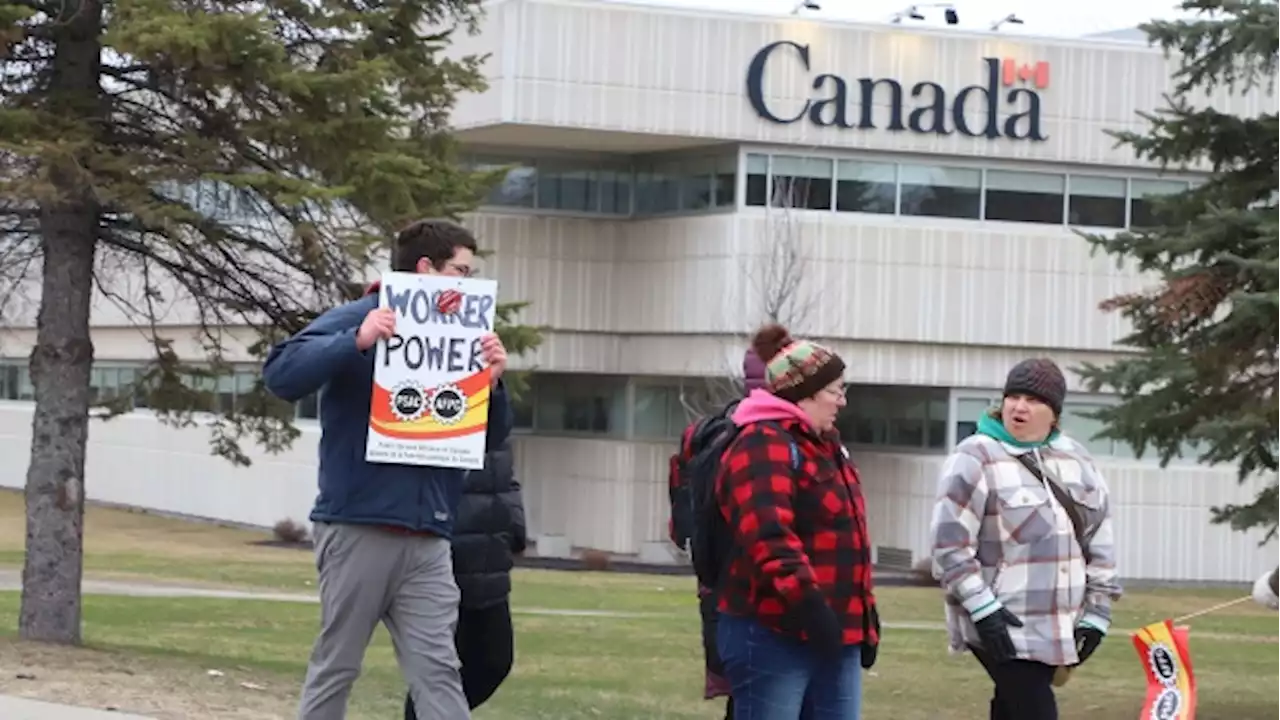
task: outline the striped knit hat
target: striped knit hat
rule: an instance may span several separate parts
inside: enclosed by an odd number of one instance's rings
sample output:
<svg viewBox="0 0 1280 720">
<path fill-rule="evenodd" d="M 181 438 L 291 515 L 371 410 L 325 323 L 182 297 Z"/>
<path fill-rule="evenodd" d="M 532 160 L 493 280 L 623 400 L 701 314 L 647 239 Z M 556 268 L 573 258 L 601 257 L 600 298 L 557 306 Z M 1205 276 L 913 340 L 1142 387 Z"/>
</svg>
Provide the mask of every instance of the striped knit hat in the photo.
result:
<svg viewBox="0 0 1280 720">
<path fill-rule="evenodd" d="M 760 357 L 766 359 L 766 382 L 768 390 L 778 397 L 794 403 L 815 396 L 825 387 L 843 377 L 845 365 L 841 358 L 829 349 L 809 341 L 797 341 L 792 338 L 786 328 L 777 324 L 771 324 L 759 329 L 752 342 L 753 348 Z"/>
</svg>

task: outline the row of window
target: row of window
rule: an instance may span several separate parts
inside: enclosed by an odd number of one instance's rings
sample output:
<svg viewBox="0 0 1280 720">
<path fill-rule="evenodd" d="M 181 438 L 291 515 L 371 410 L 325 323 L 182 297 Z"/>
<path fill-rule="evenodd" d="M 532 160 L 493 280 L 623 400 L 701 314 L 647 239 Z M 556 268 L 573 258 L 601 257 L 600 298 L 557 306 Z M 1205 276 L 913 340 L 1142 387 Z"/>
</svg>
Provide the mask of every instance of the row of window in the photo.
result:
<svg viewBox="0 0 1280 720">
<path fill-rule="evenodd" d="M 513 405 L 517 429 L 550 433 L 586 434 L 620 438 L 667 439 L 677 436 L 691 418 L 725 401 L 705 380 L 690 380 L 685 387 L 678 383 L 635 384 L 633 390 L 624 377 L 545 374 L 529 376 L 527 389 Z M 144 371 L 139 364 L 99 363 L 91 371 L 90 403 L 113 401 L 126 393 L 131 395 L 130 406 L 136 409 L 148 408 L 147 394 L 136 387 Z M 260 373 L 253 369 L 240 369 L 216 379 L 192 375 L 183 378 L 188 386 L 208 392 L 205 404 L 196 410 L 227 413 L 237 410 L 253 389 Z M 26 362 L 0 359 L 0 400 L 34 401 L 34 389 Z M 318 418 L 319 402 L 315 394 L 295 403 L 296 418 L 305 420 Z"/>
<path fill-rule="evenodd" d="M 938 388 L 849 385 L 846 392 L 847 404 L 837 421 L 837 427 L 843 440 L 851 445 L 866 445 L 942 451 L 946 449 L 946 433 L 948 417 L 948 389 Z"/>
<path fill-rule="evenodd" d="M 136 409 L 147 409 L 149 396 L 138 386 L 144 370 L 139 364 L 117 363 L 99 363 L 91 370 L 90 387 L 90 403 L 113 401 L 125 394 L 131 394 L 130 405 Z M 230 413 L 240 408 L 244 397 L 251 393 L 260 373 L 254 370 L 242 369 L 216 378 L 188 375 L 183 378 L 188 386 L 208 393 L 196 409 L 201 411 Z M 26 363 L 18 361 L 0 361 L 0 400 L 34 401 L 34 389 Z M 317 417 L 317 402 L 313 396 L 296 403 L 296 415 L 302 419 L 313 419 Z"/>
<path fill-rule="evenodd" d="M 489 192 L 482 204 L 490 206 L 566 211 L 624 216 L 640 216 L 699 211 L 735 205 L 736 171 L 736 153 L 657 160 L 601 162 L 550 160 L 528 160 L 493 157 L 474 157 L 466 160 L 472 168 L 484 170 L 515 166 Z"/>
<path fill-rule="evenodd" d="M 528 387 L 514 405 L 517 429 L 540 434 L 567 434 L 643 440 L 670 440 L 676 438 L 692 419 L 721 406 L 738 391 L 729 383 L 697 378 L 664 380 L 599 375 L 535 374 L 529 377 Z M 846 442 L 855 445 L 939 452 L 946 451 L 949 395 L 946 388 L 930 388 L 849 385 L 847 405 L 836 424 Z M 1102 428 L 1102 422 L 1083 415 L 1100 407 L 1097 403 L 1067 401 L 1061 420 L 1063 430 L 1099 457 L 1134 458 L 1132 447 L 1121 441 L 1093 438 Z M 242 369 L 219 378 L 188 377 L 189 385 L 209 392 L 206 411 L 232 412 L 253 388 L 258 376 L 256 370 Z M 129 390 L 141 375 L 137 365 L 103 363 L 93 368 L 91 379 L 93 402 L 110 400 Z M 25 362 L 0 360 L 0 400 L 34 400 L 34 394 Z M 955 438 L 957 442 L 974 433 L 979 416 L 999 401 L 998 393 L 987 397 L 965 397 L 956 400 Z M 295 404 L 298 419 L 315 419 L 319 408 L 313 396 Z M 138 392 L 132 401 L 135 408 L 146 408 L 145 398 Z"/>
<path fill-rule="evenodd" d="M 903 163 L 810 156 L 751 154 L 747 155 L 745 205 L 890 215 L 1002 221 L 1104 228 L 1145 227 L 1155 223 L 1149 198 L 1183 192 L 1190 186 L 1186 180 L 1150 179 L 977 168 L 917 163 Z"/>
<path fill-rule="evenodd" d="M 704 379 L 689 379 L 682 382 L 637 380 L 614 376 L 535 375 L 517 407 L 517 427 L 539 433 L 554 434 L 566 433 L 596 435 L 622 439 L 671 439 L 677 437 L 691 419 L 726 402 L 731 387 L 720 388 Z M 847 390 L 848 404 L 836 423 L 842 437 L 848 444 L 940 452 L 946 451 L 950 390 L 943 388 L 850 385 Z M 1133 458 L 1134 454 L 1127 442 L 1091 438 L 1103 429 L 1100 421 L 1084 416 L 1101 406 L 1096 403 L 1070 401 L 1065 404 L 1061 422 L 1063 431 L 1086 446 L 1091 453 L 1098 457 Z M 956 442 L 976 432 L 977 419 L 999 401 L 998 394 L 985 398 L 958 398 L 954 425 Z M 627 400 L 629 386 L 633 399 Z"/>
<path fill-rule="evenodd" d="M 1149 198 L 1185 191 L 1190 183 L 1181 180 L 1027 171 L 818 156 L 747 154 L 744 205 L 907 216 L 1003 221 L 1104 228 L 1145 227 L 1155 223 Z M 480 156 L 467 159 L 477 170 L 516 166 L 488 193 L 483 205 L 629 216 L 645 216 L 731 207 L 735 205 L 736 155 L 717 154 L 691 157 L 605 161 L 532 160 Z"/>
</svg>

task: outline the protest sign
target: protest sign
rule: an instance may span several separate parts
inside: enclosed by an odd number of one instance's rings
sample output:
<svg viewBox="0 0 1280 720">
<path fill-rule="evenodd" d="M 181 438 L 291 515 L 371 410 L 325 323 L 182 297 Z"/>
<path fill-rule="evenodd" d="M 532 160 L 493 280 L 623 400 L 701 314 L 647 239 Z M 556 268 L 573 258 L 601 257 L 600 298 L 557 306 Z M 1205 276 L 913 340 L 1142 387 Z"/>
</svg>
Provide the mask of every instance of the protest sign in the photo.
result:
<svg viewBox="0 0 1280 720">
<path fill-rule="evenodd" d="M 475 469 L 483 468 L 491 386 L 489 369 L 482 359 L 481 338 L 494 328 L 497 286 L 496 281 L 392 272 L 382 275 L 379 306 L 395 310 L 395 335 L 377 344 L 374 380 L 365 458 L 370 462 Z"/>
<path fill-rule="evenodd" d="M 1189 628 L 1183 626 L 1175 627 L 1170 620 L 1150 624 L 1133 634 L 1133 642 L 1142 662 L 1148 681 L 1148 689 L 1144 705 L 1139 717 L 1145 720 L 1194 720 L 1196 704 L 1196 684 L 1189 655 Z"/>
</svg>

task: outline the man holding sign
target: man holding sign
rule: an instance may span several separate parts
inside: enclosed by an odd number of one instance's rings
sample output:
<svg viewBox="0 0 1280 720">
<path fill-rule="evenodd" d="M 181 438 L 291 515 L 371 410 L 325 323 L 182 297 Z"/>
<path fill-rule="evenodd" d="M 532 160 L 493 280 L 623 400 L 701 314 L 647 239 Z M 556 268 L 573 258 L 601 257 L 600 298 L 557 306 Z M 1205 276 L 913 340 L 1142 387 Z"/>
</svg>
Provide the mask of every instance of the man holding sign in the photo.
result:
<svg viewBox="0 0 1280 720">
<path fill-rule="evenodd" d="M 377 622 L 386 624 L 420 719 L 457 720 L 471 717 L 461 683 L 454 634 L 460 594 L 452 573 L 450 541 L 466 468 L 507 438 L 513 421 L 501 377 L 508 361 L 505 349 L 492 329 L 495 286 L 470 280 L 477 241 L 467 230 L 449 221 L 423 220 L 408 227 L 396 237 L 390 276 L 400 285 L 384 289 L 377 283 L 364 298 L 327 311 L 302 331 L 271 349 L 262 373 L 270 392 L 289 402 L 320 392 L 319 492 L 312 514 L 323 623 L 311 656 L 298 713 L 299 720 L 340 720 Z M 404 285 L 402 273 L 417 274 L 435 284 Z"/>
</svg>

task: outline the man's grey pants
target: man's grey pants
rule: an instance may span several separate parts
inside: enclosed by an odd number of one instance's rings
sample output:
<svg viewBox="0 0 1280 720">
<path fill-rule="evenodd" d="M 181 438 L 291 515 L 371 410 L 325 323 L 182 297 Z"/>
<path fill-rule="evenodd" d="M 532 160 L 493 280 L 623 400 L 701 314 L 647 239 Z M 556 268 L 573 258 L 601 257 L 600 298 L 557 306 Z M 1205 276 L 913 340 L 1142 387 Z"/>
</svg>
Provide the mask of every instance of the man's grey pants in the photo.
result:
<svg viewBox="0 0 1280 720">
<path fill-rule="evenodd" d="M 389 631 L 401 670 L 413 696 L 418 720 L 469 720 L 470 712 L 463 691 L 454 636 L 460 596 L 453 574 L 450 542 L 440 537 L 402 535 L 371 526 L 315 523 L 314 535 L 322 614 L 322 628 L 311 655 L 298 714 L 299 720 L 342 720 L 345 716 L 350 691 L 360 672 L 364 654 L 379 620 Z"/>
</svg>

